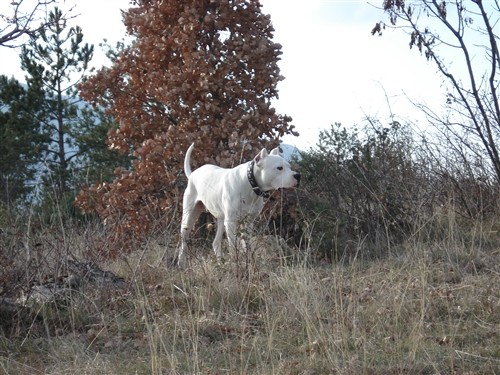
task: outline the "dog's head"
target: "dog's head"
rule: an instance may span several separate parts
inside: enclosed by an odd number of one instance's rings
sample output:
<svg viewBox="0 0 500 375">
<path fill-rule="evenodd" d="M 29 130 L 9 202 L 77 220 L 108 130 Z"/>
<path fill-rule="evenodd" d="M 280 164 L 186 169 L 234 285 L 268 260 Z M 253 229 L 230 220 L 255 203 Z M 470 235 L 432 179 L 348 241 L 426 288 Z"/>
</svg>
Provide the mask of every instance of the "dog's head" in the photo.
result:
<svg viewBox="0 0 500 375">
<path fill-rule="evenodd" d="M 292 170 L 288 161 L 282 157 L 280 148 L 278 147 L 269 152 L 264 148 L 255 156 L 254 160 L 255 164 L 254 173 L 260 188 L 265 191 L 274 190 L 281 188 L 289 188 L 298 187 L 300 180 L 300 174 Z"/>
</svg>

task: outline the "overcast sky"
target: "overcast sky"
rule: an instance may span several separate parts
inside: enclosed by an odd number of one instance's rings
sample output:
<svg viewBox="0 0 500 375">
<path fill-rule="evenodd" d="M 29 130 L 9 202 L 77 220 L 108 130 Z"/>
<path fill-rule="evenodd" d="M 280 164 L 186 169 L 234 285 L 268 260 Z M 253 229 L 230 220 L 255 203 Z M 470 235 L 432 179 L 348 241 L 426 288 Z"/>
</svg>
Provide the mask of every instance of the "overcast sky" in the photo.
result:
<svg viewBox="0 0 500 375">
<path fill-rule="evenodd" d="M 305 150 L 317 143 L 319 131 L 336 122 L 349 126 L 360 123 L 366 115 L 384 120 L 389 118 L 390 110 L 400 118 L 406 118 L 419 122 L 425 121 L 407 100 L 406 95 L 416 101 L 423 101 L 439 109 L 443 102 L 442 80 L 433 65 L 420 56 L 418 52 L 408 48 L 409 38 L 401 31 L 385 31 L 382 37 L 372 36 L 370 32 L 375 23 L 383 18 L 382 10 L 375 8 L 383 1 L 341 0 L 262 0 L 263 12 L 270 14 L 275 30 L 274 40 L 282 45 L 281 73 L 286 79 L 279 84 L 279 98 L 275 103 L 278 112 L 292 117 L 300 137 L 285 137 L 284 141 Z M 99 66 L 106 61 L 98 45 L 105 38 L 113 44 L 125 35 L 125 29 L 121 21 L 120 9 L 128 8 L 129 0 L 98 0 L 72 1 L 67 0 L 66 4 L 77 4 L 73 12 L 78 15 L 74 22 L 82 27 L 85 41 L 95 45 L 94 65 Z M 23 80 L 24 74 L 21 70 L 17 50 L 1 48 L 0 73 Z M 0 12 L 4 11 L 5 3 L 0 5 Z"/>
</svg>

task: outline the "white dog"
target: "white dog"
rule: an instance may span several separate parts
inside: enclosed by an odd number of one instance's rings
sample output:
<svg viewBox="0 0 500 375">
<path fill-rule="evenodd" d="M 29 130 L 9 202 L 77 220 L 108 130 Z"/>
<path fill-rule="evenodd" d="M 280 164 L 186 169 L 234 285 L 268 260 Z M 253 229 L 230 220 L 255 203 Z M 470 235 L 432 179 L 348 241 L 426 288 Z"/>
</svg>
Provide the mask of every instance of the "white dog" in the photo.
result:
<svg viewBox="0 0 500 375">
<path fill-rule="evenodd" d="M 299 185 L 300 175 L 292 170 L 289 163 L 280 155 L 280 148 L 275 148 L 269 154 L 265 148 L 261 150 L 255 158 L 249 162 L 230 169 L 207 164 L 191 172 L 190 159 L 195 144 L 191 144 L 185 156 L 184 169 L 188 179 L 188 185 L 184 193 L 183 202 L 183 211 L 181 229 L 181 247 L 178 258 L 178 263 L 181 267 L 185 261 L 189 235 L 200 214 L 206 209 L 217 219 L 217 229 L 213 245 L 214 251 L 218 259 L 222 258 L 221 242 L 225 227 L 230 250 L 236 250 L 236 238 L 238 225 L 243 222 L 250 230 L 253 221 L 260 213 L 264 205 L 264 197 L 268 197 L 270 190 L 295 187 Z"/>
</svg>

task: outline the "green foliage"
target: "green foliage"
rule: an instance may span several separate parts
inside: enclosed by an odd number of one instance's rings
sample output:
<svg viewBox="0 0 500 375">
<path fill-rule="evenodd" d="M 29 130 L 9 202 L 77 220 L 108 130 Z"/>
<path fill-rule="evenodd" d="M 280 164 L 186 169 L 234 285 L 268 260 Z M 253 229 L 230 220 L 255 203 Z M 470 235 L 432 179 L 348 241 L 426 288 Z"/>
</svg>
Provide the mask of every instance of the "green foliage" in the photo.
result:
<svg viewBox="0 0 500 375">
<path fill-rule="evenodd" d="M 300 202 L 304 222 L 311 226 L 306 231 L 309 241 L 319 249 L 322 256 L 330 257 L 354 256 L 360 242 L 370 244 L 375 251 L 390 248 L 390 244 L 408 232 L 417 213 L 418 182 L 421 177 L 417 172 L 416 163 L 411 156 L 411 136 L 406 128 L 397 122 L 392 122 L 386 128 L 377 121 L 369 119 L 367 126 L 361 131 L 356 128 L 349 129 L 336 124 L 329 129 L 321 132 L 317 148 L 303 154 L 300 163 L 303 176 L 303 189 L 307 195 Z"/>
<path fill-rule="evenodd" d="M 36 85 L 25 88 L 15 79 L 0 75 L 0 202 L 8 206 L 19 200 L 24 200 L 33 189 L 33 182 L 36 172 L 36 165 L 40 162 L 43 145 L 48 139 L 47 135 L 40 131 L 40 125 L 39 116 L 41 112 L 41 103 L 42 93 Z"/>
<path fill-rule="evenodd" d="M 108 132 L 112 129 L 116 129 L 117 125 L 113 117 L 105 114 L 103 111 L 86 109 L 82 111 L 82 117 L 77 127 L 77 131 L 75 135 L 75 140 L 79 147 L 80 153 L 78 160 L 78 168 L 75 178 L 75 184 L 80 187 L 92 185 L 97 182 L 110 182 L 115 176 L 115 169 L 118 167 L 128 169 L 131 162 L 131 156 L 127 154 L 123 155 L 119 154 L 116 150 L 110 148 L 105 142 Z"/>
<path fill-rule="evenodd" d="M 22 49 L 21 58 L 22 69 L 26 71 L 27 89 L 23 88 L 18 82 L 2 77 L 0 81 L 0 102 L 2 109 L 0 116 L 1 139 L 0 182 L 2 201 L 8 204 L 16 199 L 25 199 L 35 183 L 35 175 L 40 176 L 43 183 L 37 186 L 35 199 L 36 209 L 50 222 L 53 215 L 60 216 L 62 211 L 71 216 L 75 215 L 73 204 L 75 192 L 83 186 L 112 179 L 116 167 L 129 165 L 129 156 L 122 156 L 107 147 L 105 140 L 109 130 L 116 127 L 114 120 L 99 109 L 92 109 L 82 101 L 78 95 L 77 85 L 84 79 L 93 54 L 93 47 L 83 43 L 83 34 L 80 26 L 68 28 L 63 13 L 56 7 L 48 16 L 47 27 L 40 29 Z"/>
<path fill-rule="evenodd" d="M 129 168 L 131 157 L 127 155 L 122 155 L 107 146 L 105 141 L 108 131 L 117 127 L 113 117 L 106 115 L 102 110 L 86 108 L 80 112 L 80 119 L 73 129 L 74 141 L 78 148 L 78 154 L 73 160 L 71 169 L 70 180 L 73 188 L 61 194 L 54 187 L 58 185 L 49 172 L 45 177 L 48 182 L 40 187 L 40 200 L 34 208 L 36 212 L 44 222 L 58 225 L 61 217 L 83 219 L 82 213 L 74 205 L 75 197 L 80 188 L 104 182 L 109 182 L 114 178 L 116 168 Z"/>
<path fill-rule="evenodd" d="M 21 56 L 22 68 L 28 73 L 27 82 L 29 87 L 35 85 L 44 91 L 43 104 L 44 115 L 41 119 L 44 133 L 50 134 L 50 141 L 46 144 L 45 153 L 45 159 L 51 174 L 51 180 L 46 179 L 45 183 L 52 184 L 60 197 L 72 188 L 71 174 L 72 162 L 79 154 L 78 145 L 75 140 L 75 128 L 80 119 L 81 101 L 77 95 L 76 85 L 81 81 L 93 54 L 93 47 L 83 43 L 83 34 L 80 27 L 72 27 L 67 30 L 66 22 L 61 11 L 56 7 L 49 15 L 49 27 L 32 37 L 27 45 L 23 47 Z"/>
</svg>

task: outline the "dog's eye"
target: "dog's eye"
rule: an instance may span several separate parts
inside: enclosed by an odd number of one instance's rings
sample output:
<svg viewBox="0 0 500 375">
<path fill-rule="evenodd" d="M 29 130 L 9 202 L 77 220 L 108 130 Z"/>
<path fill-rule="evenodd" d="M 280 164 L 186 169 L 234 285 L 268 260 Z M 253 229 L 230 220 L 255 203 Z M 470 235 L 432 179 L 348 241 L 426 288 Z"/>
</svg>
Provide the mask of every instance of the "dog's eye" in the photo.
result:
<svg viewBox="0 0 500 375">
<path fill-rule="evenodd" d="M 283 171 L 283 167 L 281 166 L 276 168 L 281 171 L 282 169 Z"/>
</svg>

